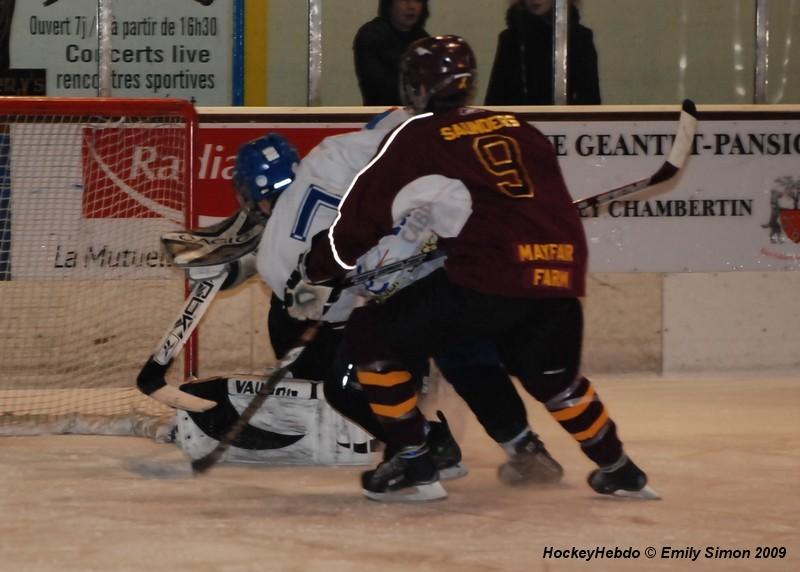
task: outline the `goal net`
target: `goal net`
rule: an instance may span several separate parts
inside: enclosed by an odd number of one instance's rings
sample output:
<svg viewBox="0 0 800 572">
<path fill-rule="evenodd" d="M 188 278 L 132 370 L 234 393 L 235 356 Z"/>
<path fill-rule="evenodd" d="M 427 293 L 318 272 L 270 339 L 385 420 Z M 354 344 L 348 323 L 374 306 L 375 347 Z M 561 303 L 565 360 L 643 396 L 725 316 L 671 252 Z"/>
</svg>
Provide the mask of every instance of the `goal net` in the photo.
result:
<svg viewBox="0 0 800 572">
<path fill-rule="evenodd" d="M 172 267 L 160 247 L 160 234 L 188 226 L 187 214 L 191 189 L 196 118 L 192 104 L 179 100 L 0 98 L 0 434 L 64 433 L 153 434 L 170 410 L 137 391 L 136 376 L 184 299 L 183 273 Z M 173 367 L 172 378 L 181 377 L 180 367 Z"/>
</svg>

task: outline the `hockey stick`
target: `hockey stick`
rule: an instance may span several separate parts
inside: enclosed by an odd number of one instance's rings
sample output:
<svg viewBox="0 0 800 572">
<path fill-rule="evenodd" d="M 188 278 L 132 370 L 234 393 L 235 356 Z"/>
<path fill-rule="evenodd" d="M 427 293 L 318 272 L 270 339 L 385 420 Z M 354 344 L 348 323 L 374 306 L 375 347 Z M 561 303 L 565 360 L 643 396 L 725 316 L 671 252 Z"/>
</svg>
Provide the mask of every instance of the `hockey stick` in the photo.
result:
<svg viewBox="0 0 800 572">
<path fill-rule="evenodd" d="M 177 318 L 158 344 L 157 348 L 144 365 L 137 378 L 137 387 L 145 394 L 173 408 L 196 412 L 206 411 L 216 406 L 216 402 L 192 395 L 166 383 L 165 376 L 175 355 L 179 353 L 197 326 L 224 282 L 228 275 L 226 271 L 214 278 L 197 282 L 193 288 Z M 414 267 L 428 260 L 443 256 L 442 251 L 431 251 L 349 277 L 344 280 L 342 288 L 350 287 L 407 268 Z"/>
<path fill-rule="evenodd" d="M 279 368 L 275 370 L 259 388 L 253 398 L 231 426 L 226 431 L 213 450 L 203 457 L 191 461 L 191 467 L 194 474 L 198 475 L 206 472 L 220 461 L 227 450 L 238 437 L 254 415 L 258 411 L 275 388 L 286 376 L 291 366 L 302 354 L 305 349 L 314 339 L 321 326 L 321 322 L 313 322 L 304 332 L 296 346 L 290 350 L 281 362 Z M 429 252 L 420 253 L 414 256 L 349 277 L 344 280 L 340 287 L 345 288 L 361 284 L 370 280 L 408 268 L 414 267 L 424 262 L 445 255 L 440 251 L 433 250 Z"/>
<path fill-rule="evenodd" d="M 216 402 L 198 397 L 182 391 L 176 387 L 166 383 L 165 375 L 170 366 L 173 357 L 179 353 L 205 313 L 228 275 L 227 269 L 219 275 L 211 279 L 196 282 L 181 311 L 171 327 L 164 336 L 137 376 L 137 387 L 145 394 L 171 407 L 196 412 L 205 411 L 216 406 Z"/>
<path fill-rule="evenodd" d="M 622 197 L 635 193 L 670 179 L 677 174 L 691 154 L 697 125 L 697 113 L 695 104 L 689 99 L 683 101 L 678 128 L 673 144 L 667 159 L 653 175 L 592 196 L 585 199 L 574 201 L 575 205 L 582 214 L 586 214 L 588 210 L 602 206 Z"/>
<path fill-rule="evenodd" d="M 695 104 L 688 99 L 683 102 L 677 132 L 671 149 L 667 159 L 653 175 L 580 200 L 572 202 L 581 213 L 602 206 L 622 197 L 633 194 L 670 179 L 676 175 L 683 166 L 691 153 L 697 125 L 697 113 Z M 431 250 L 426 252 L 346 278 L 340 287 L 345 288 L 365 283 L 370 280 L 409 268 L 415 267 L 425 262 L 444 256 L 440 250 Z M 169 388 L 179 395 L 171 394 L 163 397 L 174 400 L 181 399 L 184 395 L 193 399 L 200 399 L 165 385 L 158 391 L 165 391 Z M 281 374 L 273 384 L 277 384 L 285 373 L 280 368 L 270 378 Z M 230 217 L 223 226 L 226 231 L 231 227 L 235 217 Z M 264 386 L 266 394 L 271 391 L 269 380 Z M 161 345 L 168 343 L 169 333 Z M 151 393 L 152 396 L 160 400 L 158 395 Z M 203 254 L 208 254 L 207 249 L 203 248 Z M 196 321 L 190 326 L 193 331 Z M 246 425 L 249 418 L 240 424 Z M 236 436 L 241 430 L 240 426 L 236 432 Z M 177 348 L 183 347 L 184 340 Z M 218 459 L 211 462 L 209 466 L 215 463 Z M 181 405 L 181 409 L 190 409 Z"/>
<path fill-rule="evenodd" d="M 194 396 L 166 383 L 165 376 L 175 355 L 181 351 L 230 273 L 229 267 L 220 266 L 239 259 L 257 248 L 264 227 L 263 223 L 251 217 L 241 210 L 221 222 L 204 228 L 166 233 L 161 238 L 164 248 L 176 266 L 186 268 L 219 266 L 224 269 L 216 277 L 196 282 L 180 313 L 145 364 L 137 377 L 137 387 L 145 394 L 171 407 L 194 412 L 206 411 L 216 406 L 216 402 Z"/>
<path fill-rule="evenodd" d="M 683 102 L 678 129 L 670 154 L 662 166 L 651 176 L 598 194 L 586 199 L 574 201 L 576 208 L 582 212 L 608 203 L 621 197 L 635 193 L 671 178 L 681 169 L 691 152 L 696 128 L 696 109 L 693 102 L 687 100 Z M 204 473 L 220 461 L 225 453 L 280 381 L 284 378 L 292 364 L 299 358 L 303 351 L 314 338 L 320 326 L 320 322 L 315 322 L 304 333 L 298 346 L 289 352 L 279 368 L 272 373 L 237 419 L 226 432 L 214 449 L 204 457 L 192 461 L 191 466 L 195 475 Z M 345 288 L 363 283 L 378 277 L 415 266 L 445 255 L 441 251 L 432 250 L 346 278 L 341 287 Z"/>
<path fill-rule="evenodd" d="M 672 178 L 679 172 L 692 152 L 694 137 L 697 127 L 697 113 L 695 103 L 687 99 L 682 104 L 678 127 L 673 144 L 667 159 L 653 175 L 594 195 L 588 198 L 572 201 L 581 214 L 586 214 L 591 209 L 596 209 L 622 197 L 636 193 Z M 359 274 L 345 280 L 344 288 L 363 283 L 375 278 L 401 270 L 414 267 L 428 261 L 444 256 L 442 252 L 434 249 L 427 252 L 417 254 L 406 259 Z"/>
<path fill-rule="evenodd" d="M 289 371 L 290 366 L 302 355 L 304 350 L 314 340 L 321 325 L 321 322 L 313 322 L 304 332 L 297 346 L 291 349 L 280 363 L 280 367 L 270 374 L 266 382 L 262 384 L 250 402 L 231 426 L 230 426 L 212 451 L 203 457 L 191 461 L 191 467 L 195 475 L 204 473 L 220 461 L 224 454 L 241 433 L 252 417 L 258 411 L 275 388 L 285 377 Z"/>
<path fill-rule="evenodd" d="M 419 253 L 410 257 L 351 276 L 345 278 L 339 287 L 344 289 L 365 283 L 372 279 L 379 278 L 392 273 L 403 270 L 416 267 L 425 262 L 445 256 L 442 251 L 434 249 L 429 251 Z"/>
</svg>

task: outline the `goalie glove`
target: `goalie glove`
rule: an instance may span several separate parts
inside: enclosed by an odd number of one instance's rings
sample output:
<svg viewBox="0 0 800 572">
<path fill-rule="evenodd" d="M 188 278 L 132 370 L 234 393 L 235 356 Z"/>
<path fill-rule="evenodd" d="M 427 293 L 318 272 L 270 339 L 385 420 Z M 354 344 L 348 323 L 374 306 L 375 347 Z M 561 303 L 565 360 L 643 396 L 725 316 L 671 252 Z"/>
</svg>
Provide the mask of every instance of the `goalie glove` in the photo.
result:
<svg viewBox="0 0 800 572">
<path fill-rule="evenodd" d="M 321 320 L 325 313 L 339 297 L 342 290 L 329 282 L 313 284 L 305 276 L 304 252 L 299 259 L 297 267 L 290 276 L 285 287 L 283 300 L 290 316 L 296 319 L 317 321 Z"/>
<path fill-rule="evenodd" d="M 192 285 L 203 280 L 211 280 L 216 278 L 224 273 L 229 273 L 228 264 L 217 264 L 219 265 L 196 267 L 189 267 L 186 269 L 190 281 Z"/>
<path fill-rule="evenodd" d="M 192 287 L 197 282 L 205 280 L 211 280 L 216 278 L 226 271 L 227 275 L 220 289 L 224 291 L 237 286 L 252 276 L 256 273 L 256 254 L 253 252 L 243 256 L 239 259 L 227 263 L 210 266 L 185 267 Z"/>
</svg>

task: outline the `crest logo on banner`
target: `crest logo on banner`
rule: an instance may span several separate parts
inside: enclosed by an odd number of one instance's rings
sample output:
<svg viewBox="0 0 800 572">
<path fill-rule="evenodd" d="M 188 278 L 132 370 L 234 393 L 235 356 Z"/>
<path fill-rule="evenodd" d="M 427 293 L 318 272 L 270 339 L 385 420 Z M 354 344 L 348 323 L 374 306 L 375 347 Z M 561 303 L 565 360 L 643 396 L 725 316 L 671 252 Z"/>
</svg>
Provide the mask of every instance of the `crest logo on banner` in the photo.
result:
<svg viewBox="0 0 800 572">
<path fill-rule="evenodd" d="M 151 127 L 114 127 L 94 128 L 83 128 L 82 138 L 83 182 L 84 188 L 82 213 L 87 218 L 164 218 L 181 224 L 184 219 L 182 212 L 185 191 L 181 173 L 183 158 L 175 154 L 175 141 L 182 135 L 177 128 Z"/>
<path fill-rule="evenodd" d="M 796 243 L 800 243 L 800 179 L 789 176 L 783 176 L 775 180 L 775 185 L 770 191 L 770 218 L 762 227 L 768 229 L 771 244 L 784 243 L 784 236 Z"/>
<path fill-rule="evenodd" d="M 786 236 L 796 243 L 800 243 L 800 209 L 786 209 L 781 212 L 780 218 L 783 229 Z"/>
</svg>

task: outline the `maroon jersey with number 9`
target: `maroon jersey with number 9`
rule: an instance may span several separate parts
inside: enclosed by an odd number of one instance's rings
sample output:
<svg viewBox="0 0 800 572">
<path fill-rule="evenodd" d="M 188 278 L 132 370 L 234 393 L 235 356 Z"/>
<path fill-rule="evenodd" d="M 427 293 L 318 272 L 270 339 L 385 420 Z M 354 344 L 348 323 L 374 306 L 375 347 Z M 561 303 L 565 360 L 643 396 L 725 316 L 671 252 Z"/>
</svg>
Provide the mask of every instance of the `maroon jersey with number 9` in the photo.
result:
<svg viewBox="0 0 800 572">
<path fill-rule="evenodd" d="M 439 237 L 439 247 L 447 253 L 446 268 L 451 282 L 482 292 L 515 297 L 571 297 L 584 295 L 587 251 L 582 222 L 568 192 L 553 147 L 542 133 L 512 114 L 471 108 L 461 108 L 441 113 L 419 115 L 408 121 L 390 136 L 371 163 L 357 177 L 340 205 L 340 215 L 329 234 L 331 252 L 340 266 L 350 266 L 413 209 L 427 209 L 433 230 Z"/>
</svg>

